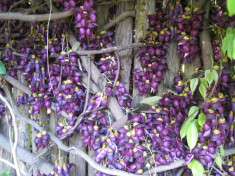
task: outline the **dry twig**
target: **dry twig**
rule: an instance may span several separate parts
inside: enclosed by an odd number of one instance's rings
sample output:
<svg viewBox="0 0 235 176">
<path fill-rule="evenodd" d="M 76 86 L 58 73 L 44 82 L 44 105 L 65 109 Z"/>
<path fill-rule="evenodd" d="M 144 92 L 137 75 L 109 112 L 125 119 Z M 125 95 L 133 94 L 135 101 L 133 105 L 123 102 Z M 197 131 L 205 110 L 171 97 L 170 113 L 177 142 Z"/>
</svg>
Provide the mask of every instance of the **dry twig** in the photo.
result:
<svg viewBox="0 0 235 176">
<path fill-rule="evenodd" d="M 11 12 L 3 12 L 1 13 L 0 14 L 0 20 L 12 20 L 29 21 L 34 21 L 32 22 L 39 21 L 48 21 L 50 14 L 46 14 L 30 15 L 25 14 L 21 13 Z M 49 19 L 54 20 L 66 18 L 72 16 L 75 12 L 76 11 L 72 11 L 68 10 L 69 11 L 60 12 L 56 12 L 51 14 L 51 18 Z"/>
<path fill-rule="evenodd" d="M 136 13 L 135 10 L 131 10 L 133 11 L 127 11 L 123 13 L 119 16 L 117 17 L 113 20 L 108 23 L 104 26 L 103 25 L 102 30 L 107 30 L 119 23 L 123 20 L 129 17 L 135 17 Z"/>
</svg>

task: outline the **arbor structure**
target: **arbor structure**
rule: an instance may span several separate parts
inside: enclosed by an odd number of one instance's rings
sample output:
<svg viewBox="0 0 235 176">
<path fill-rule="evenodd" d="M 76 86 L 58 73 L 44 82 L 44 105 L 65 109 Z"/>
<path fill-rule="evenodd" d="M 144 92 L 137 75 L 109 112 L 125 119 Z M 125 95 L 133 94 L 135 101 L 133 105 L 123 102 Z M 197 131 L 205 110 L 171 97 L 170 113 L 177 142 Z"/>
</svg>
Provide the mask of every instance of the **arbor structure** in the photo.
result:
<svg viewBox="0 0 235 176">
<path fill-rule="evenodd" d="M 235 141 L 234 119 L 235 105 L 234 43 L 235 39 L 233 1 L 227 1 L 213 0 L 188 1 L 184 0 L 120 0 L 116 1 L 94 0 L 1 0 L 0 5 L 0 68 L 1 80 L 0 97 L 1 101 L 0 108 L 0 145 L 1 149 L 0 160 L 0 172 L 6 175 L 94 175 L 98 176 L 103 175 L 191 175 L 195 176 L 210 175 L 235 175 Z"/>
</svg>

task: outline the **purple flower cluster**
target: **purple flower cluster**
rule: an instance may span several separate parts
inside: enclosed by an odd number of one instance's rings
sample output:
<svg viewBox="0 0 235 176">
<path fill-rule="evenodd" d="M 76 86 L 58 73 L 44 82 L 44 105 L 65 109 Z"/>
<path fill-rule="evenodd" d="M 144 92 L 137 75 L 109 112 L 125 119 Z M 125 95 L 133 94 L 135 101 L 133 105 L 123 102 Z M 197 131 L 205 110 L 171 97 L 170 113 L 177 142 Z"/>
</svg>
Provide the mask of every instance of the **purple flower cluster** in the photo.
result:
<svg viewBox="0 0 235 176">
<path fill-rule="evenodd" d="M 83 38 L 87 37 L 87 39 L 93 39 L 94 35 L 93 32 L 93 28 L 97 26 L 97 19 L 96 14 L 97 16 L 97 11 L 93 9 L 94 4 L 94 0 L 83 0 L 82 4 L 83 5 L 77 8 L 76 9 L 77 13 L 75 15 L 75 27 L 78 27 L 80 36 L 78 37 L 81 39 L 85 39 Z"/>
<path fill-rule="evenodd" d="M 54 176 L 58 175 L 63 176 L 69 176 L 69 170 L 74 166 L 76 165 L 73 163 L 66 163 L 68 164 L 60 162 L 58 163 L 59 162 L 55 162 L 54 168 L 55 169 L 48 174 L 49 175 L 43 174 L 38 170 L 37 172 L 37 176 Z"/>
</svg>

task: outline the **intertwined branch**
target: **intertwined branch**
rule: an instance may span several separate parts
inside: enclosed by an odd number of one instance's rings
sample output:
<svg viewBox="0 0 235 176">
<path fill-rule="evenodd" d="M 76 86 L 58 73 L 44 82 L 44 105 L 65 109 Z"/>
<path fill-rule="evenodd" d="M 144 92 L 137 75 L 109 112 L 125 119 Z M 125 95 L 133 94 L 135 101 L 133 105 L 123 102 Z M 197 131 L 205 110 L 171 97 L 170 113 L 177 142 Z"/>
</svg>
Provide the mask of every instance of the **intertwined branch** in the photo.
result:
<svg viewBox="0 0 235 176">
<path fill-rule="evenodd" d="M 129 176 L 127 175 L 133 176 L 137 176 L 136 174 L 132 174 L 122 171 L 114 169 L 110 169 L 100 165 L 93 160 L 90 156 L 85 153 L 80 149 L 75 147 L 69 147 L 64 144 L 61 140 L 52 134 L 48 133 L 50 137 L 50 138 L 58 147 L 66 152 L 72 153 L 73 154 L 78 155 L 85 159 L 91 166 L 97 170 L 107 174 L 125 176 Z M 148 175 L 151 173 L 156 173 L 170 170 L 184 166 L 185 160 L 178 160 L 168 165 L 164 165 L 156 167 L 142 174 L 144 176 L 144 175 Z M 40 131 L 42 130 L 42 127 L 32 120 L 22 115 L 15 103 L 12 99 L 10 93 L 9 95 L 9 91 L 5 89 L 7 88 L 4 89 L 7 95 L 8 99 L 10 99 L 13 103 L 13 108 L 14 114 L 16 114 L 18 118 L 31 125 L 35 128 Z M 224 157 L 235 154 L 235 146 L 234 148 L 226 149 L 224 153 Z M 13 78 L 11 78 L 18 87 L 24 87 L 24 85 L 17 80 Z M 8 78 L 11 76 L 7 76 Z"/>
<path fill-rule="evenodd" d="M 68 10 L 69 11 L 60 12 L 56 12 L 51 14 L 51 17 L 50 16 L 50 14 L 44 14 L 30 15 L 21 13 L 13 12 L 1 12 L 0 15 L 0 20 L 12 20 L 29 21 L 34 21 L 32 22 L 41 21 L 48 21 L 49 18 L 49 16 L 51 20 L 54 20 L 66 18 L 72 16 L 75 12 L 76 11 L 72 11 Z"/>
</svg>

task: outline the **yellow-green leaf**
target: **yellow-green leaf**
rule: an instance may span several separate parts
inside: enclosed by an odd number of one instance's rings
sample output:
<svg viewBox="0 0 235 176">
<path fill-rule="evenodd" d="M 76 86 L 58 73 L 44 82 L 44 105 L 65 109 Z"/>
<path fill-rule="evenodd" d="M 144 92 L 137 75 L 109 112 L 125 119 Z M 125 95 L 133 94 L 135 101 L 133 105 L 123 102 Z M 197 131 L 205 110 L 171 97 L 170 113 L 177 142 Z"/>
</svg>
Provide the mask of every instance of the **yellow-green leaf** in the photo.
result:
<svg viewBox="0 0 235 176">
<path fill-rule="evenodd" d="M 206 87 L 202 84 L 200 84 L 199 89 L 199 91 L 204 99 L 205 101 L 206 95 Z"/>
<path fill-rule="evenodd" d="M 235 0 L 227 0 L 227 7 L 229 14 L 229 16 L 231 16 L 235 15 Z"/>
<path fill-rule="evenodd" d="M 183 123 L 183 124 L 180 131 L 181 141 L 186 135 L 188 126 L 190 122 L 188 119 Z"/>
<path fill-rule="evenodd" d="M 188 115 L 189 121 L 191 121 L 197 116 L 199 109 L 197 106 L 192 106 L 189 111 Z"/>
<path fill-rule="evenodd" d="M 204 168 L 200 162 L 198 160 L 194 159 L 188 164 L 188 167 L 191 169 L 193 176 L 204 176 L 204 172 L 205 172 Z"/>
<path fill-rule="evenodd" d="M 204 124 L 206 120 L 206 116 L 202 111 L 199 115 L 198 120 L 198 124 L 202 127 Z"/>
<path fill-rule="evenodd" d="M 198 139 L 198 130 L 196 126 L 196 123 L 192 122 L 188 125 L 186 136 L 187 136 L 187 143 L 190 149 L 190 151 L 196 146 Z"/>
<path fill-rule="evenodd" d="M 190 83 L 190 87 L 192 94 L 193 94 L 197 86 L 199 81 L 198 82 L 198 78 L 195 78 L 191 80 Z"/>
</svg>

